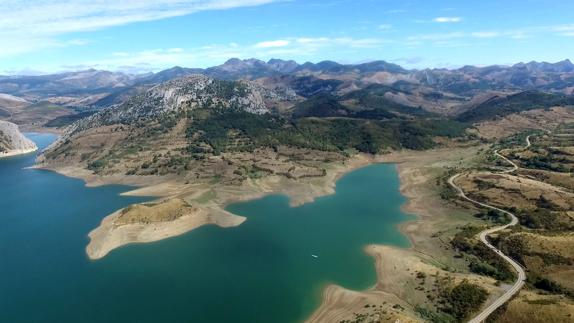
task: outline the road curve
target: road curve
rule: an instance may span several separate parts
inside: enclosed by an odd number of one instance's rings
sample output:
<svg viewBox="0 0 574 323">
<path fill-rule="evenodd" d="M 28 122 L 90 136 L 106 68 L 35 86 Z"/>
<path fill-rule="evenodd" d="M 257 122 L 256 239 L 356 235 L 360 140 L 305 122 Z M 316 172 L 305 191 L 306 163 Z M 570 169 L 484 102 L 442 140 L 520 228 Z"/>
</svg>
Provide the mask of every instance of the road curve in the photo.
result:
<svg viewBox="0 0 574 323">
<path fill-rule="evenodd" d="M 511 165 L 513 166 L 511 167 L 513 168 L 502 171 L 500 172 L 502 173 L 511 173 L 519 169 L 518 165 L 517 165 L 513 162 L 504 156 L 500 154 L 499 154 L 498 150 L 495 150 L 494 152 L 496 156 L 504 160 Z M 527 149 L 531 146 L 530 137 L 531 136 L 527 136 L 525 140 L 526 140 L 526 146 L 522 149 Z"/>
<path fill-rule="evenodd" d="M 482 207 L 492 209 L 503 213 L 509 216 L 511 220 L 508 224 L 491 228 L 480 232 L 479 237 L 482 243 L 495 252 L 515 269 L 518 274 L 518 279 L 505 293 L 472 319 L 468 323 L 479 323 L 485 321 L 487 317 L 506 302 L 520 290 L 524 284 L 526 279 L 526 274 L 523 268 L 515 261 L 491 244 L 487 241 L 487 236 L 491 234 L 508 228 L 517 224 L 518 224 L 518 218 L 512 213 L 507 211 L 469 198 L 460 187 L 455 184 L 455 180 L 463 173 L 459 173 L 449 178 L 448 182 L 458 193 L 458 195 L 464 199 Z M 495 154 L 512 165 L 512 169 L 502 171 L 502 173 L 509 173 L 518 169 L 517 165 L 505 157 L 499 154 L 496 150 Z M 526 144 L 525 149 L 530 146 L 529 135 L 526 139 Z"/>
</svg>

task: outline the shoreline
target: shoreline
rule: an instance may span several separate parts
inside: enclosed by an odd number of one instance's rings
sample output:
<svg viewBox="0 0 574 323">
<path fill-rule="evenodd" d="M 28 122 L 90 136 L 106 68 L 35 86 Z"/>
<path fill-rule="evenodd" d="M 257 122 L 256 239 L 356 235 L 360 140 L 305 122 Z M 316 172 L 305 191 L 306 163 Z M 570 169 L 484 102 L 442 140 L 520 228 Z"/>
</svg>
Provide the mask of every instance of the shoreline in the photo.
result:
<svg viewBox="0 0 574 323">
<path fill-rule="evenodd" d="M 101 223 L 89 233 L 90 242 L 86 247 L 86 255 L 93 260 L 100 259 L 113 250 L 129 244 L 152 242 L 184 234 L 204 225 L 214 224 L 225 228 L 240 225 L 244 222 L 244 218 L 226 212 L 225 207 L 230 204 L 260 198 L 272 194 L 285 194 L 293 207 L 314 201 L 318 197 L 333 194 L 338 180 L 351 171 L 376 163 L 394 163 L 400 183 L 399 190 L 406 200 L 400 210 L 415 217 L 398 224 L 396 229 L 409 240 L 410 246 L 406 248 L 378 245 L 366 245 L 363 250 L 373 258 L 377 276 L 374 286 L 364 291 L 352 291 L 333 284 L 326 285 L 323 290 L 319 306 L 307 317 L 306 322 L 321 322 L 353 318 L 353 313 L 362 311 L 367 300 L 378 303 L 392 302 L 407 310 L 399 311 L 391 308 L 387 310 L 403 322 L 415 322 L 419 318 L 414 312 L 412 295 L 406 293 L 402 284 L 412 278 L 407 276 L 410 268 L 421 268 L 429 274 L 435 271 L 445 275 L 450 273 L 436 266 L 445 264 L 435 253 L 437 246 L 430 243 L 432 239 L 428 229 L 435 225 L 432 204 L 437 203 L 436 196 L 429 196 L 426 186 L 433 177 L 428 173 L 425 158 L 431 160 L 434 168 L 444 169 L 443 160 L 446 153 L 464 156 L 471 156 L 476 147 L 462 148 L 445 148 L 422 152 L 404 151 L 381 155 L 358 154 L 340 163 L 326 165 L 327 172 L 324 177 L 293 180 L 275 175 L 256 180 L 247 180 L 241 186 L 233 187 L 178 182 L 175 178 L 149 177 L 145 178 L 119 175 L 107 177 L 94 176 L 90 171 L 74 167 L 57 167 L 35 166 L 67 176 L 82 179 L 88 187 L 112 184 L 133 185 L 135 189 L 121 194 L 131 196 L 154 196 L 158 198 L 155 202 L 181 198 L 201 209 L 200 215 L 187 217 L 173 221 L 148 224 L 113 225 L 121 209 L 104 217 Z M 492 280 L 459 273 L 457 277 L 470 277 L 478 283 L 494 286 Z M 216 197 L 204 203 L 197 202 L 209 191 L 215 191 Z M 399 261 L 403 265 L 392 268 L 387 265 Z M 454 163 L 460 160 L 448 155 L 449 162 Z M 492 294 L 498 293 L 493 289 Z"/>
<path fill-rule="evenodd" d="M 380 156 L 357 154 L 344 162 L 326 165 L 327 174 L 319 178 L 308 178 L 296 180 L 288 179 L 280 175 L 273 175 L 257 180 L 248 180 L 239 187 L 214 186 L 205 184 L 183 184 L 173 177 L 112 175 L 104 177 L 95 175 L 90 171 L 79 167 L 51 167 L 44 165 L 35 165 L 31 168 L 52 171 L 64 176 L 80 179 L 84 181 L 87 187 L 107 185 L 123 185 L 136 186 L 133 190 L 121 194 L 129 196 L 148 196 L 157 198 L 154 202 L 181 198 L 196 206 L 200 210 L 197 214 L 172 221 L 147 224 L 133 224 L 115 225 L 114 222 L 124 208 L 116 211 L 104 217 L 98 227 L 94 228 L 89 234 L 90 241 L 86 247 L 86 255 L 93 260 L 100 259 L 115 249 L 130 244 L 153 242 L 183 234 L 204 225 L 214 224 L 223 227 L 238 226 L 246 219 L 228 212 L 224 209 L 230 204 L 256 199 L 275 194 L 282 194 L 288 197 L 292 208 L 312 202 L 319 197 L 334 194 L 337 181 L 346 174 L 354 170 L 379 162 L 384 162 Z M 199 203 L 201 196 L 210 191 L 215 191 L 217 197 L 205 203 Z"/>
<path fill-rule="evenodd" d="M 12 150 L 5 152 L 0 152 L 0 158 L 14 157 L 17 156 L 29 154 L 34 152 L 38 151 L 38 150 L 37 146 L 36 148 L 24 149 L 20 149 Z"/>
<path fill-rule="evenodd" d="M 443 167 L 441 152 L 453 151 L 447 148 L 421 152 L 396 152 L 382 156 L 382 162 L 395 164 L 400 183 L 399 191 L 406 199 L 400 210 L 415 217 L 397 225 L 397 230 L 409 240 L 410 246 L 404 248 L 386 245 L 371 244 L 364 247 L 363 251 L 373 258 L 377 276 L 374 286 L 362 291 L 349 290 L 335 284 L 329 284 L 323 289 L 321 305 L 305 320 L 309 323 L 328 322 L 353 320 L 356 313 L 363 313 L 376 304 L 397 304 L 404 310 L 397 310 L 393 307 L 385 308 L 387 321 L 420 322 L 420 317 L 414 312 L 414 304 L 422 304 L 427 299 L 425 294 L 417 295 L 418 281 L 412 276 L 415 271 L 426 273 L 428 281 L 432 275 L 452 276 L 457 281 L 467 279 L 486 287 L 490 293 L 489 301 L 493 300 L 497 295 L 502 294 L 503 288 L 497 287 L 493 279 L 468 273 L 447 271 L 443 268 L 445 259 L 449 255 L 442 252 L 432 237 L 433 227 L 443 228 L 444 213 L 440 218 L 440 209 L 447 209 L 453 213 L 459 212 L 456 206 L 446 206 L 435 196 L 429 193 L 427 185 L 436 178 L 429 174 L 429 169 Z M 419 159 L 429 158 L 433 164 L 438 162 L 439 166 L 430 166 Z M 458 152 L 464 152 L 466 148 L 460 148 Z"/>
</svg>

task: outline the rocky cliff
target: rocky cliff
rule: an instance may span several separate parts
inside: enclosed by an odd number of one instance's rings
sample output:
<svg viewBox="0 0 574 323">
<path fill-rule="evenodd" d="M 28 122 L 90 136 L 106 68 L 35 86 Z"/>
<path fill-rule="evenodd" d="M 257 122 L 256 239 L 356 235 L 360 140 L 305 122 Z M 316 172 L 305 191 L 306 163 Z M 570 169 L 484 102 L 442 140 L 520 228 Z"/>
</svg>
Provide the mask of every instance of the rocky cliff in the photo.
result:
<svg viewBox="0 0 574 323">
<path fill-rule="evenodd" d="M 26 153 L 36 150 L 37 146 L 30 140 L 23 135 L 19 130 L 18 126 L 12 123 L 4 121 L 0 121 L 0 157 L 11 156 Z"/>
</svg>

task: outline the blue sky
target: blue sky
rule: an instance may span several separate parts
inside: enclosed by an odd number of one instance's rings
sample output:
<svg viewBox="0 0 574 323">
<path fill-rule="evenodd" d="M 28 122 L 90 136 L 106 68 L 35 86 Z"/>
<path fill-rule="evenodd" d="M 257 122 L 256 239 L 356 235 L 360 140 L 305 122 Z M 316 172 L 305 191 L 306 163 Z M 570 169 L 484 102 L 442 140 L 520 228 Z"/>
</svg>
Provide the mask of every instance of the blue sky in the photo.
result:
<svg viewBox="0 0 574 323">
<path fill-rule="evenodd" d="M 0 74 L 47 72 L 93 68 L 134 72 L 156 71 L 177 65 L 189 67 L 206 67 L 220 64 L 232 57 L 268 59 L 272 58 L 293 59 L 299 62 L 329 60 L 352 63 L 382 59 L 411 68 L 440 67 L 455 67 L 466 65 L 512 64 L 521 61 L 556 61 L 574 57 L 574 0 L 467 0 L 463 1 L 409 0 L 404 1 L 372 0 L 1 0 L 0 9 Z"/>
</svg>

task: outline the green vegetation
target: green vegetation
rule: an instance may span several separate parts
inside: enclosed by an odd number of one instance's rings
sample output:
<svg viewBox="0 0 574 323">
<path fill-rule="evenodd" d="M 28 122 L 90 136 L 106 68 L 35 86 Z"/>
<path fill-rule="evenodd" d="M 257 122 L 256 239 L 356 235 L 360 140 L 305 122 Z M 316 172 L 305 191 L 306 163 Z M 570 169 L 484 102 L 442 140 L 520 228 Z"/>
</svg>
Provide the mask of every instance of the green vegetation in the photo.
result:
<svg viewBox="0 0 574 323">
<path fill-rule="evenodd" d="M 430 117 L 434 115 L 426 111 L 419 107 L 412 107 L 396 103 L 384 97 L 384 94 L 395 90 L 389 87 L 381 85 L 373 85 L 364 89 L 358 90 L 341 97 L 325 93 L 318 94 L 295 106 L 292 114 L 294 118 L 311 117 L 342 117 L 362 119 L 382 120 L 387 119 L 398 119 L 408 117 Z M 353 100 L 354 104 L 348 104 L 344 102 L 349 100 Z M 351 105 L 352 107 L 346 106 Z"/>
<path fill-rule="evenodd" d="M 488 292 L 482 287 L 472 283 L 465 279 L 459 283 L 455 285 L 452 278 L 443 278 L 437 281 L 439 292 L 436 310 L 431 309 L 420 305 L 415 306 L 415 310 L 426 322 L 447 323 L 464 322 L 474 313 L 479 310 L 488 297 Z"/>
<path fill-rule="evenodd" d="M 446 292 L 443 296 L 447 304 L 444 309 L 444 311 L 454 317 L 459 322 L 463 321 L 469 317 L 469 315 L 477 311 L 487 299 L 488 293 L 485 289 L 477 285 L 471 283 L 464 279 L 462 282 L 453 288 Z"/>
<path fill-rule="evenodd" d="M 102 169 L 106 167 L 107 163 L 108 162 L 102 159 L 98 159 L 88 164 L 87 168 L 90 170 L 94 171 L 95 173 L 99 173 Z"/>
<path fill-rule="evenodd" d="M 542 208 L 538 208 L 533 210 L 519 210 L 517 213 L 518 219 L 519 217 L 520 224 L 532 229 L 543 229 L 555 231 L 566 231 L 574 229 L 574 220 L 567 218 L 565 218 L 556 212 L 554 212 L 549 209 Z"/>
<path fill-rule="evenodd" d="M 412 107 L 400 104 L 387 99 L 384 95 L 389 92 L 398 92 L 395 88 L 383 85 L 372 85 L 364 89 L 354 91 L 342 97 L 342 100 L 357 100 L 357 105 L 364 109 L 384 110 L 394 112 L 399 114 L 415 116 L 433 116 L 433 114 L 419 107 Z"/>
<path fill-rule="evenodd" d="M 484 211 L 484 210 L 474 215 L 476 217 L 484 220 L 493 222 L 497 224 L 505 224 L 509 222 L 510 218 L 504 213 L 490 209 L 488 211 Z"/>
<path fill-rule="evenodd" d="M 55 110 L 63 110 L 67 109 L 63 107 L 52 103 L 47 101 L 41 101 L 30 105 L 25 109 L 34 110 L 40 110 L 44 111 Z"/>
<path fill-rule="evenodd" d="M 527 266 L 527 262 L 525 261 L 525 257 L 536 257 L 540 259 L 545 266 L 556 265 L 574 265 L 574 260 L 567 258 L 555 253 L 549 252 L 537 252 L 529 250 L 527 243 L 524 238 L 524 236 L 514 235 L 504 236 L 498 239 L 497 238 L 498 244 L 503 252 L 513 258 L 524 266 Z"/>
<path fill-rule="evenodd" d="M 316 96 L 312 97 L 305 101 L 296 105 L 293 110 L 293 117 L 297 118 L 306 117 L 324 117 L 347 116 L 352 113 L 348 108 L 341 104 L 335 96 L 328 94 L 321 94 Z"/>
<path fill-rule="evenodd" d="M 467 254 L 470 260 L 469 267 L 470 270 L 475 273 L 492 277 L 498 280 L 505 281 L 509 281 L 515 279 L 515 273 L 509 268 L 508 264 L 493 251 L 480 242 L 476 237 L 477 235 L 484 228 L 473 226 L 464 226 L 454 237 L 451 241 L 451 245 L 460 252 Z"/>
<path fill-rule="evenodd" d="M 521 148 L 525 146 L 526 137 L 530 136 L 533 137 L 542 135 L 546 132 L 539 130 L 532 129 L 517 133 L 508 137 L 500 139 L 495 146 L 499 149 Z"/>
<path fill-rule="evenodd" d="M 295 91 L 298 94 L 304 97 L 310 97 L 322 93 L 328 93 L 334 91 L 338 87 L 344 83 L 343 81 L 332 79 L 323 80 L 312 76 L 304 76 L 302 77 L 298 77 L 292 81 L 290 85 Z"/>
<path fill-rule="evenodd" d="M 349 149 L 355 149 L 361 152 L 372 153 L 378 153 L 391 148 L 395 149 L 404 148 L 418 150 L 432 148 L 435 144 L 432 138 L 436 136 L 458 137 L 463 135 L 466 125 L 448 120 L 437 119 L 393 120 L 381 121 L 339 118 L 330 119 L 303 118 L 290 121 L 282 117 L 270 114 L 258 115 L 232 109 L 195 109 L 188 114 L 191 120 L 187 130 L 187 137 L 193 140 L 188 149 L 190 153 L 200 154 L 210 150 L 217 154 L 224 151 L 248 151 L 260 147 L 275 147 L 283 145 L 328 151 L 338 151 L 343 152 Z"/>
<path fill-rule="evenodd" d="M 528 283 L 529 283 L 536 288 L 554 294 L 561 294 L 566 295 L 574 299 L 574 291 L 564 287 L 557 283 L 547 278 L 532 274 L 528 275 Z"/>
<path fill-rule="evenodd" d="M 539 155 L 526 159 L 521 159 L 521 163 L 524 168 L 537 169 L 563 173 L 568 173 L 572 172 L 572 169 L 564 165 L 566 163 L 571 163 L 572 161 L 568 159 L 564 158 L 559 158 L 560 153 L 557 149 L 548 148 L 544 155 Z"/>
<path fill-rule="evenodd" d="M 415 305 L 415 312 L 422 318 L 426 321 L 428 322 L 437 323 L 455 323 L 456 321 L 451 315 L 438 311 L 434 311 L 428 308 L 419 305 Z"/>
</svg>

